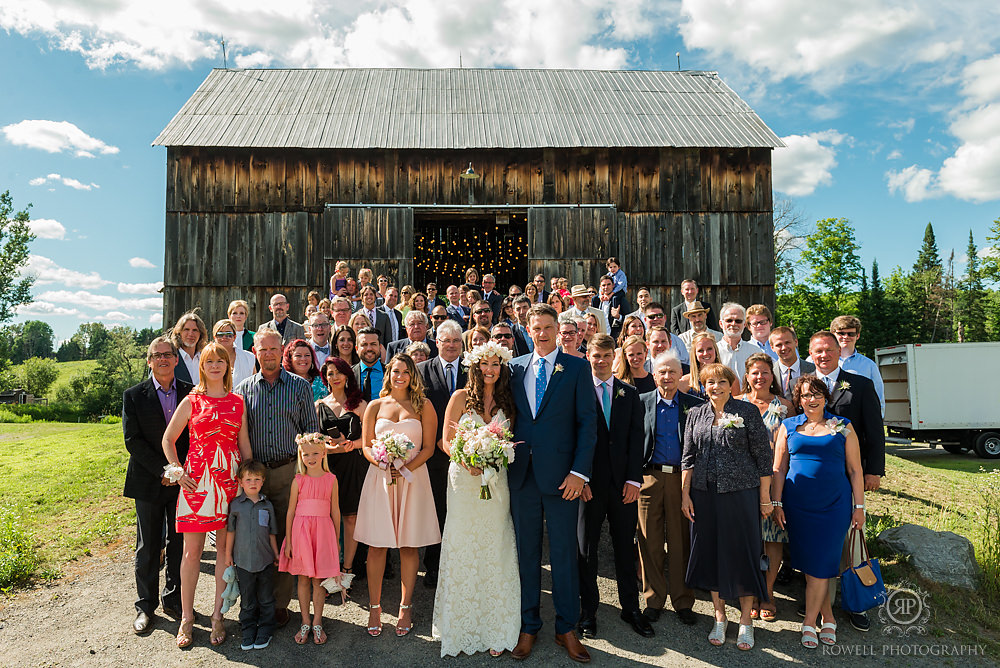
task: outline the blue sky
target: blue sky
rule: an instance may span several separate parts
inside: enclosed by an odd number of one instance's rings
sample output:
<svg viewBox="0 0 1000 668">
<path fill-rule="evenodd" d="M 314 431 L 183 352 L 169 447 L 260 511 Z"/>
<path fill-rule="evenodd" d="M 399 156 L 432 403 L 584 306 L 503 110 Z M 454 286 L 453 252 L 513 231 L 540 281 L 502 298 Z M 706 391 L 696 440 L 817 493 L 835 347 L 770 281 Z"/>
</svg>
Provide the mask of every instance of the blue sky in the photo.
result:
<svg viewBox="0 0 1000 668">
<path fill-rule="evenodd" d="M 257 0 L 234 5 L 214 0 L 109 3 L 98 0 L 5 0 L 0 9 L 0 190 L 10 189 L 18 209 L 31 202 L 38 238 L 31 247 L 36 303 L 20 310 L 19 319 L 46 319 L 63 339 L 85 321 L 159 326 L 162 269 L 165 149 L 149 145 L 213 67 L 223 64 L 219 38 L 226 37 L 230 67 L 457 66 L 460 52 L 465 66 L 676 69 L 678 51 L 683 69 L 714 70 L 790 145 L 774 154 L 775 199 L 789 198 L 807 220 L 844 216 L 854 223 L 866 267 L 877 257 L 883 274 L 913 264 L 926 222 L 933 222 L 943 257 L 955 249 L 957 275 L 963 271 L 969 229 L 982 247 L 988 226 L 1000 213 L 1000 35 L 1000 5 L 970 0 L 950 9 L 931 1 L 845 0 L 837 3 L 773 0 L 764 5 L 728 0 L 549 0 L 467 0 L 462 3 L 398 0 L 355 3 L 294 0 L 280 4 Z"/>
</svg>

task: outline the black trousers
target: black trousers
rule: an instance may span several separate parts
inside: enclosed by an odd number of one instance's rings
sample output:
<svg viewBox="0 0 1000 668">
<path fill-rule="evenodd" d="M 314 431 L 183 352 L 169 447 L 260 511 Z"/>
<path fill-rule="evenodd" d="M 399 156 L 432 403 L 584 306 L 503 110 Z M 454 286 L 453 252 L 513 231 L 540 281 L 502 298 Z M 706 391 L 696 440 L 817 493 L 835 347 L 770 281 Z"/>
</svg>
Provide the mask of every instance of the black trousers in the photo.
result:
<svg viewBox="0 0 1000 668">
<path fill-rule="evenodd" d="M 275 624 L 275 603 L 274 584 L 276 569 L 272 564 L 258 572 L 249 572 L 237 566 L 236 569 L 240 593 L 240 612 L 239 616 L 243 645 L 266 642 L 272 635 Z"/>
<path fill-rule="evenodd" d="M 592 480 L 591 485 L 593 497 L 590 501 L 583 503 L 583 527 L 582 552 L 579 557 L 580 592 L 581 598 L 581 618 L 594 618 L 600 602 L 597 582 L 598 572 L 598 556 L 601 533 L 604 520 L 608 520 L 613 549 L 619 601 L 623 612 L 639 612 L 639 595 L 634 557 L 634 542 L 638 520 L 638 503 L 623 504 L 621 490 L 612 483 L 594 485 Z"/>
<path fill-rule="evenodd" d="M 137 532 L 134 568 L 138 598 L 135 603 L 136 610 L 151 616 L 157 608 L 161 596 L 165 605 L 179 611 L 181 607 L 180 592 L 180 565 L 183 553 L 183 536 L 176 532 L 175 518 L 176 512 L 176 496 L 172 494 L 169 501 L 157 501 L 135 500 Z M 158 595 L 159 582 L 160 550 L 165 548 L 165 580 L 162 592 Z"/>
<path fill-rule="evenodd" d="M 445 523 L 448 482 L 448 472 L 450 461 L 444 458 L 442 462 L 435 462 L 436 454 L 427 462 L 428 475 L 430 482 L 440 529 L 443 533 Z M 427 573 L 438 573 L 441 549 L 441 543 L 426 546 L 424 551 L 423 562 L 424 568 Z"/>
</svg>

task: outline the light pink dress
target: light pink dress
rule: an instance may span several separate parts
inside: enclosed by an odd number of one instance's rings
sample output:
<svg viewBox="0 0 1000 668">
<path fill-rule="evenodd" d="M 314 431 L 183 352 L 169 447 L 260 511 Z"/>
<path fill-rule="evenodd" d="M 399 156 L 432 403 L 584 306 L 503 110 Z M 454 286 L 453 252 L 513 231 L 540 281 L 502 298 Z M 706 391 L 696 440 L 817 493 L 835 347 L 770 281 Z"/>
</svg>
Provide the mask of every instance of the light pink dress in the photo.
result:
<svg viewBox="0 0 1000 668">
<path fill-rule="evenodd" d="M 332 488 L 336 477 L 327 471 L 322 476 L 314 477 L 298 473 L 295 478 L 298 484 L 298 495 L 292 527 L 280 550 L 279 570 L 295 575 L 300 575 L 321 579 L 340 575 L 338 541 L 331 513 Z M 284 544 L 292 538 L 292 559 L 286 558 Z"/>
<path fill-rule="evenodd" d="M 401 475 L 393 486 L 388 484 L 391 480 L 389 472 L 371 464 L 366 475 L 361 494 L 354 537 L 357 541 L 373 547 L 397 548 L 402 547 L 418 547 L 440 543 L 441 537 L 433 497 L 426 466 L 422 466 L 412 472 L 412 480 L 408 482 Z M 402 433 L 409 437 L 416 447 L 411 451 L 406 461 L 411 461 L 420 452 L 422 440 L 422 423 L 417 419 L 409 418 L 396 422 L 380 417 L 375 424 L 375 436 L 389 432 Z"/>
</svg>

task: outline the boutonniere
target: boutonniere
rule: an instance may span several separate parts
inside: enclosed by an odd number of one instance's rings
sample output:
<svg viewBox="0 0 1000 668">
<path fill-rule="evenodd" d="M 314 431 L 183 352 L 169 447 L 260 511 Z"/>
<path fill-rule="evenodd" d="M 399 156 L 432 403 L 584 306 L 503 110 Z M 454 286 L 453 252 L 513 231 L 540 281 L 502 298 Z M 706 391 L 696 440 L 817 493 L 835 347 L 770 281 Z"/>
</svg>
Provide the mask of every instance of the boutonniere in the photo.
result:
<svg viewBox="0 0 1000 668">
<path fill-rule="evenodd" d="M 787 416 L 787 407 L 782 404 L 770 404 L 767 408 L 766 412 L 770 415 L 774 417 L 778 417 L 783 418 Z"/>
<path fill-rule="evenodd" d="M 616 397 L 620 398 L 624 396 L 625 394 L 623 388 L 619 388 L 616 393 Z"/>
<path fill-rule="evenodd" d="M 719 419 L 719 426 L 726 428 L 744 428 L 744 421 L 742 417 L 733 414 L 723 413 Z"/>
<path fill-rule="evenodd" d="M 847 425 L 845 421 L 834 417 L 827 420 L 825 424 L 830 429 L 832 433 L 840 433 L 846 436 L 848 429 Z"/>
<path fill-rule="evenodd" d="M 848 381 L 844 380 L 845 381 L 841 381 L 838 385 L 838 389 L 842 391 L 850 390 L 851 386 L 851 385 Z"/>
<path fill-rule="evenodd" d="M 691 408 L 688 406 L 683 406 L 683 412 L 686 416 Z"/>
<path fill-rule="evenodd" d="M 558 373 L 563 371 L 564 369 L 563 365 L 557 363 L 554 367 L 554 369 L 553 374 Z"/>
</svg>

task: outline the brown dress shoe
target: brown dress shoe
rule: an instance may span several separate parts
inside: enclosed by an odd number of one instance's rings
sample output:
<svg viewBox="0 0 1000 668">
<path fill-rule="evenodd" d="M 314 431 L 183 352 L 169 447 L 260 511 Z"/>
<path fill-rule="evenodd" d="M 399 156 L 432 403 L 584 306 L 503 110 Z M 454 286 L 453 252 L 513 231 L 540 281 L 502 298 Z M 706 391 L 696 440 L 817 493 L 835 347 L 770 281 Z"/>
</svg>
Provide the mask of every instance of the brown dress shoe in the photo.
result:
<svg viewBox="0 0 1000 668">
<path fill-rule="evenodd" d="M 536 635 L 522 632 L 519 635 L 517 643 L 511 654 L 514 659 L 519 660 L 523 660 L 529 657 L 536 639 Z"/>
<path fill-rule="evenodd" d="M 591 658 L 585 647 L 581 644 L 574 631 L 570 631 L 564 634 L 557 634 L 555 637 L 556 644 L 565 648 L 570 658 L 575 661 L 582 663 L 586 663 L 590 662 Z"/>
</svg>

